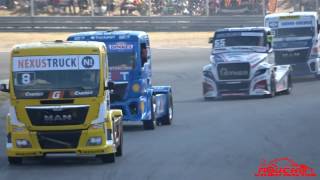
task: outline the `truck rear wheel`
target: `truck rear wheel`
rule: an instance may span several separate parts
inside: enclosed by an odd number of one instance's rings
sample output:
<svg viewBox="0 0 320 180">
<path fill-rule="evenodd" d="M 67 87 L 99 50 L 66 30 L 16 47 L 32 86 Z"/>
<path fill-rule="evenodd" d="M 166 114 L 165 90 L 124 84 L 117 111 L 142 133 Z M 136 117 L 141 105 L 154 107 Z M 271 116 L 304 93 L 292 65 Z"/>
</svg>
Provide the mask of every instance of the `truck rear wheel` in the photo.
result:
<svg viewBox="0 0 320 180">
<path fill-rule="evenodd" d="M 154 102 L 153 97 L 151 98 L 151 102 L 150 107 L 151 105 L 150 109 L 151 108 L 150 112 L 151 110 L 151 119 L 149 120 L 144 120 L 143 122 L 143 126 L 145 130 L 151 130 L 155 129 L 156 118 L 155 117 L 155 112 L 153 104 Z"/>
<path fill-rule="evenodd" d="M 22 157 L 8 157 L 8 161 L 10 165 L 21 165 L 23 161 Z"/>
<path fill-rule="evenodd" d="M 167 114 L 163 117 L 160 119 L 160 122 L 164 125 L 170 125 L 172 124 L 173 114 L 173 103 L 172 92 L 169 92 L 167 96 L 168 96 L 167 101 L 168 101 Z"/>
<path fill-rule="evenodd" d="M 103 163 L 114 163 L 115 161 L 115 153 L 111 153 L 111 154 L 98 155 L 98 159 L 99 157 L 101 159 Z"/>
<path fill-rule="evenodd" d="M 288 94 L 287 95 L 291 94 L 292 90 L 292 86 L 293 82 L 292 84 L 292 78 L 290 73 L 288 76 L 288 86 L 286 90 L 285 89 L 284 94 Z"/>
</svg>

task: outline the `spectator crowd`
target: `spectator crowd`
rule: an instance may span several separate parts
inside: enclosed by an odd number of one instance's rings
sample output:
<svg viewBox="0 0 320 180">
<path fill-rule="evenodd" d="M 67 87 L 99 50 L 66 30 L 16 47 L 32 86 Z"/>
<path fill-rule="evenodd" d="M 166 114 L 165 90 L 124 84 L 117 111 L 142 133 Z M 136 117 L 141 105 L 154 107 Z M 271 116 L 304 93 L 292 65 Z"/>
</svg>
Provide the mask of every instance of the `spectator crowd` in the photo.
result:
<svg viewBox="0 0 320 180">
<path fill-rule="evenodd" d="M 91 15 L 93 14 L 97 16 L 146 16 L 150 15 L 155 16 L 170 16 L 174 15 L 195 16 L 215 15 L 242 14 L 262 14 L 263 8 L 264 7 L 263 2 L 268 3 L 269 0 L 193 0 L 33 0 L 34 4 L 33 13 L 35 15 Z M 5 11 L 10 12 L 8 15 L 30 14 L 31 4 L 32 0 L 0 0 L 0 12 Z M 5 15 L 7 14 L 0 13 L 0 15 Z"/>
</svg>

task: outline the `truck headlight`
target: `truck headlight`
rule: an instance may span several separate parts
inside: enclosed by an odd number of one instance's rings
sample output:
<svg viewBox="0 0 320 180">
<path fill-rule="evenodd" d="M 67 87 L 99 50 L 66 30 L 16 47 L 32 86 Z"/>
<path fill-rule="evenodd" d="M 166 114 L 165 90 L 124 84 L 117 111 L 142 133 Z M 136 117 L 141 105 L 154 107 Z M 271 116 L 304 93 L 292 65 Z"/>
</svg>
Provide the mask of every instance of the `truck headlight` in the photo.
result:
<svg viewBox="0 0 320 180">
<path fill-rule="evenodd" d="M 98 136 L 97 137 L 93 137 L 89 138 L 87 142 L 87 146 L 97 146 L 102 144 L 102 137 Z"/>
<path fill-rule="evenodd" d="M 91 129 L 102 129 L 104 127 L 104 123 L 98 123 L 94 124 L 90 124 L 92 125 L 88 128 Z"/>
<path fill-rule="evenodd" d="M 267 69 L 265 67 L 264 69 L 260 69 L 256 71 L 254 77 L 261 75 L 266 73 Z"/>
<path fill-rule="evenodd" d="M 16 147 L 19 148 L 31 148 L 31 144 L 28 140 L 24 139 L 17 139 L 16 142 Z"/>
</svg>

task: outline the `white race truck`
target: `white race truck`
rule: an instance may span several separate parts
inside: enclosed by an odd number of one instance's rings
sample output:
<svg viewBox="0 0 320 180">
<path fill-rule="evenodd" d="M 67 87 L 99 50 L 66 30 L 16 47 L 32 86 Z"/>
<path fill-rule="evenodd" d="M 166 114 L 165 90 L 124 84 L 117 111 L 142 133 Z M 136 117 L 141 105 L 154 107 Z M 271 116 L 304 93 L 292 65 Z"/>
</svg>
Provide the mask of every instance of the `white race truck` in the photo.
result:
<svg viewBox="0 0 320 180">
<path fill-rule="evenodd" d="M 319 35 L 318 16 L 317 12 L 293 12 L 291 13 L 278 13 L 267 15 L 265 18 L 265 26 L 271 28 L 274 37 L 273 42 L 273 47 L 275 54 L 275 63 L 278 65 L 288 64 L 292 65 L 293 71 L 293 76 L 298 76 L 312 74 L 316 76 L 316 77 L 320 77 L 320 66 Z"/>
<path fill-rule="evenodd" d="M 271 29 L 264 27 L 248 27 L 246 28 L 227 28 L 216 31 L 213 38 L 210 38 L 209 43 L 213 43 L 210 59 L 210 64 L 203 67 L 203 95 L 205 99 L 214 99 L 218 97 L 229 96 L 261 96 L 272 97 L 279 92 L 290 94 L 292 88 L 291 73 L 291 65 L 284 65 L 276 66 L 274 63 L 274 55 L 271 40 L 272 42 Z"/>
</svg>

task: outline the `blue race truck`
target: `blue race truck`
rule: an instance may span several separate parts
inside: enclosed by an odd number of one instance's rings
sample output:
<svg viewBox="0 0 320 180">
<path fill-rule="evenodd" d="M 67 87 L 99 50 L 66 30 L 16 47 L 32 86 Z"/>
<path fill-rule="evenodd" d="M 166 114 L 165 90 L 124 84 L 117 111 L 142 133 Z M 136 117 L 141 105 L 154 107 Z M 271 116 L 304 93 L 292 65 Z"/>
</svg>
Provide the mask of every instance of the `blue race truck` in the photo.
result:
<svg viewBox="0 0 320 180">
<path fill-rule="evenodd" d="M 69 41 L 96 41 L 105 43 L 108 54 L 107 60 L 109 65 L 109 71 L 111 79 L 114 83 L 113 90 L 109 92 L 111 99 L 111 108 L 123 110 L 123 121 L 142 121 L 144 129 L 154 129 L 156 124 L 159 125 L 169 125 L 172 123 L 173 111 L 172 91 L 170 86 L 152 86 L 152 70 L 151 66 L 152 62 L 150 44 L 148 35 L 146 32 L 138 31 L 95 31 L 91 32 L 83 32 L 72 34 L 66 39 Z"/>
</svg>

